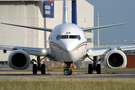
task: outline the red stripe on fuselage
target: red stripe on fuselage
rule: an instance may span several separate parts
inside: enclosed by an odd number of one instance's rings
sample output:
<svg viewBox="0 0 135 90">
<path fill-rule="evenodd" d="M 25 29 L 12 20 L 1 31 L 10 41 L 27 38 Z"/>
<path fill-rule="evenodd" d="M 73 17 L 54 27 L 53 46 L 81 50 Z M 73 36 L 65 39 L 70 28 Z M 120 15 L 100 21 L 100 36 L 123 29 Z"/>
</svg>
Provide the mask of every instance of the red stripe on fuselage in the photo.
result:
<svg viewBox="0 0 135 90">
<path fill-rule="evenodd" d="M 88 44 L 83 44 L 81 45 L 72 51 L 70 52 L 73 52 L 79 48 Z"/>
<path fill-rule="evenodd" d="M 52 45 L 66 52 L 65 50 L 58 46 L 54 44 L 50 44 Z"/>
<path fill-rule="evenodd" d="M 54 44 L 50 44 L 52 45 L 66 52 L 67 52 L 67 51 L 58 46 Z M 83 44 L 79 46 L 75 49 L 70 52 L 73 52 L 79 48 L 88 44 Z"/>
</svg>

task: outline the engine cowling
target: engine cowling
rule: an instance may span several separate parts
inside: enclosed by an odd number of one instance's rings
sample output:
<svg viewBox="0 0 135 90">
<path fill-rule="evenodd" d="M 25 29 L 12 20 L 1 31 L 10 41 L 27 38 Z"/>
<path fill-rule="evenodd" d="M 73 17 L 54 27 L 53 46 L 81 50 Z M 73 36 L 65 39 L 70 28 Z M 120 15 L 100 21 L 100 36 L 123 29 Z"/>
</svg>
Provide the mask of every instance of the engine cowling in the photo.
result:
<svg viewBox="0 0 135 90">
<path fill-rule="evenodd" d="M 126 56 L 122 51 L 118 50 L 112 50 L 106 53 L 108 54 L 105 55 L 104 62 L 105 66 L 112 69 L 117 69 L 124 68 L 127 64 L 127 57 Z"/>
<path fill-rule="evenodd" d="M 8 58 L 8 63 L 10 67 L 16 69 L 20 70 L 28 68 L 30 64 L 30 58 L 28 54 L 26 54 L 28 53 L 22 50 L 16 50 L 12 52 L 11 52 Z"/>
</svg>

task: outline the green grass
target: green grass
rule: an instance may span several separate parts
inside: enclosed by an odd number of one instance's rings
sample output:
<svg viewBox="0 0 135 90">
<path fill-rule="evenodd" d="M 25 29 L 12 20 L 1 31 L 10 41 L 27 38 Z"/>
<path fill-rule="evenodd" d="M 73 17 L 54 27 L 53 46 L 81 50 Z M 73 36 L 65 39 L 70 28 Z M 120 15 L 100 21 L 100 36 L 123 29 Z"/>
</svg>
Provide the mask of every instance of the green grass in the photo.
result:
<svg viewBox="0 0 135 90">
<path fill-rule="evenodd" d="M 123 79 L 63 79 L 55 78 L 53 79 L 0 79 L 0 90 L 135 90 L 135 80 Z"/>
<path fill-rule="evenodd" d="M 25 78 L 21 79 L 0 79 L 0 90 L 135 90 L 135 79 L 93 79 L 89 78 L 77 79 L 69 78 L 71 79 L 54 78 L 48 79 L 50 78 L 33 79 L 28 78 L 24 79 Z M 128 69 L 112 70 L 104 68 L 101 70 L 104 71 L 109 74 L 113 72 L 116 74 L 118 74 L 114 72 L 116 71 L 135 71 L 135 69 Z M 32 74 L 32 72 L 8 72 L 4 71 L 6 72 L 0 72 L 0 74 Z M 58 72 L 48 72 L 46 73 L 55 74 L 63 74 L 63 69 L 54 69 L 51 71 L 60 71 Z M 87 68 L 84 68 L 80 69 L 73 69 L 73 71 L 86 71 L 81 73 L 87 73 L 87 69 Z M 78 74 L 78 72 L 73 72 L 73 74 Z M 40 74 L 40 72 L 37 73 Z"/>
</svg>

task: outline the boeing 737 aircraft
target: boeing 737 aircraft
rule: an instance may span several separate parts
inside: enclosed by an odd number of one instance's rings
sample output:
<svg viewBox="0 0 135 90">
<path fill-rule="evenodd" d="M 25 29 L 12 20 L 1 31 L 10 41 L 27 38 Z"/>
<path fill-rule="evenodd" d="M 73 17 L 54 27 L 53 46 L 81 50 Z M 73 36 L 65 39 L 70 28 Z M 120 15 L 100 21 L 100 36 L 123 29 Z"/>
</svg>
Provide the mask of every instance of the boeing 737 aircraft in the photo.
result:
<svg viewBox="0 0 135 90">
<path fill-rule="evenodd" d="M 52 60 L 57 61 L 64 63 L 65 63 L 64 74 L 66 75 L 70 75 L 72 74 L 72 70 L 70 68 L 70 64 L 79 61 L 83 60 L 87 57 L 94 62 L 92 63 L 94 64 L 89 64 L 88 67 L 88 73 L 91 74 L 92 74 L 93 71 L 96 71 L 98 75 L 99 74 L 101 73 L 101 65 L 97 63 L 102 59 L 99 59 L 98 61 L 97 57 L 99 56 L 103 56 L 104 58 L 104 63 L 108 68 L 115 69 L 123 68 L 125 67 L 127 63 L 127 59 L 125 54 L 121 51 L 126 50 L 130 50 L 135 49 L 135 47 L 134 46 L 118 47 L 110 48 L 112 47 L 98 48 L 91 48 L 87 49 L 87 39 L 85 34 L 84 31 L 89 30 L 94 30 L 94 29 L 110 27 L 115 26 L 126 24 L 126 23 L 117 24 L 95 27 L 83 28 L 83 29 L 76 25 L 71 23 L 68 23 L 67 8 L 67 0 L 64 0 L 63 3 L 63 23 L 57 26 L 53 29 L 36 27 L 20 25 L 5 23 L 0 23 L 2 24 L 20 27 L 28 28 L 45 31 L 51 32 L 50 38 L 49 39 L 50 41 L 49 48 L 40 48 L 28 47 L 8 46 L 4 45 L 0 45 L 0 49 L 4 52 L 9 51 L 7 50 L 12 51 L 9 56 L 8 59 L 8 63 L 11 68 L 21 70 L 26 69 L 29 67 L 30 63 L 30 55 L 34 55 L 37 56 L 37 60 L 32 60 L 36 62 L 37 63 L 33 64 L 33 74 L 37 74 L 37 70 L 41 70 L 41 74 L 45 74 L 45 64 L 41 64 L 42 59 L 39 58 L 42 56 L 43 56 Z M 90 58 L 90 57 L 94 57 L 95 58 Z"/>
</svg>

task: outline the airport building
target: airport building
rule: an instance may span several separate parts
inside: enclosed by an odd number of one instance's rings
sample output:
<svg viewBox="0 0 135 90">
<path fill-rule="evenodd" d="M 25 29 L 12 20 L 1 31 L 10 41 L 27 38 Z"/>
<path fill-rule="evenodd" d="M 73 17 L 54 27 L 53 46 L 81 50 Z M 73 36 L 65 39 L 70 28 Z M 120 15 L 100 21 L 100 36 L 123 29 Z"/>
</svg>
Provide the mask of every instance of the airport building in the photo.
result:
<svg viewBox="0 0 135 90">
<path fill-rule="evenodd" d="M 54 27 L 62 23 L 63 13 L 63 0 L 50 1 L 46 0 L 45 1 L 37 0 L 0 0 L 0 22 L 15 24 L 30 26 L 42 27 L 49 28 L 56 28 Z M 0 24 L 0 45 L 7 45 L 18 46 L 35 47 L 48 48 L 49 46 L 49 38 L 50 32 L 39 31 L 30 29 L 28 29 Z M 68 18 L 69 23 L 73 23 L 76 24 L 82 28 L 89 27 L 93 27 L 94 25 L 94 7 L 90 2 L 90 0 L 68 0 Z M 88 31 L 84 33 L 86 33 L 88 42 L 88 48 L 94 47 L 93 46 L 93 31 Z M 0 55 L 0 61 L 2 60 L 4 61 L 8 59 L 8 55 L 11 52 L 7 52 L 9 53 L 7 54 L 3 54 L 1 50 Z"/>
</svg>

